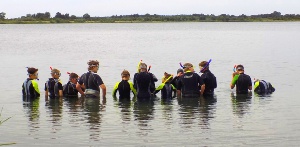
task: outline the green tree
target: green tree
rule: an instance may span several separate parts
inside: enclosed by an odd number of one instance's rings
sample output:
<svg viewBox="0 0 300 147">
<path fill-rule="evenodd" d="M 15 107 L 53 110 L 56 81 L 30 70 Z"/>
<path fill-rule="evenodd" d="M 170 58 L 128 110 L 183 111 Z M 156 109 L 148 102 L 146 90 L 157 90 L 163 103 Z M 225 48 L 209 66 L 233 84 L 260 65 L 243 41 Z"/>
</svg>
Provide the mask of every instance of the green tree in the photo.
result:
<svg viewBox="0 0 300 147">
<path fill-rule="evenodd" d="M 63 18 L 62 14 L 59 12 L 57 12 L 55 16 L 55 18 Z"/>
<path fill-rule="evenodd" d="M 5 17 L 6 13 L 2 12 L 0 14 L 0 19 L 5 19 Z"/>
<path fill-rule="evenodd" d="M 85 19 L 89 19 L 90 17 L 91 16 L 87 13 L 83 15 L 84 20 Z"/>
<path fill-rule="evenodd" d="M 52 15 L 48 12 L 45 12 L 45 16 L 44 14 L 45 18 L 49 19 L 51 16 Z"/>
<path fill-rule="evenodd" d="M 64 15 L 65 19 L 69 19 L 70 17 L 71 16 L 67 13 Z"/>
<path fill-rule="evenodd" d="M 71 18 L 73 20 L 77 18 L 75 15 L 71 15 L 70 19 Z"/>
</svg>

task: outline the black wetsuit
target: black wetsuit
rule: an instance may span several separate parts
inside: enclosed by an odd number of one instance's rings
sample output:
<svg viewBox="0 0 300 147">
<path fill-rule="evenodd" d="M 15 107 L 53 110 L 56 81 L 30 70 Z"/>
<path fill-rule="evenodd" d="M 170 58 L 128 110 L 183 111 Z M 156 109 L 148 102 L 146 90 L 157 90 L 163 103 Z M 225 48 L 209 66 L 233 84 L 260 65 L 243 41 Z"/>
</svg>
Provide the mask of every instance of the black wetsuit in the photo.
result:
<svg viewBox="0 0 300 147">
<path fill-rule="evenodd" d="M 196 73 L 191 72 L 187 72 L 180 76 L 177 87 L 177 90 L 181 90 L 182 96 L 183 97 L 199 97 L 200 95 L 201 84 L 202 86 L 204 83 L 201 77 Z"/>
<path fill-rule="evenodd" d="M 59 81 L 59 79 L 49 78 L 48 81 L 46 81 L 44 90 L 49 92 L 49 96 L 50 98 L 54 98 L 59 96 L 59 90 L 63 90 L 62 84 Z"/>
<path fill-rule="evenodd" d="M 242 73 L 241 73 L 238 78 L 236 82 L 236 93 L 239 94 L 248 94 L 248 90 L 249 86 L 252 86 L 252 82 L 250 76 L 246 74 Z"/>
<path fill-rule="evenodd" d="M 158 80 L 156 76 L 152 73 L 148 72 L 153 78 L 153 82 L 154 81 L 150 87 L 150 91 L 153 92 L 155 91 L 155 82 L 159 81 Z"/>
<path fill-rule="evenodd" d="M 90 71 L 88 72 L 83 74 L 80 78 L 78 82 L 80 85 L 84 84 L 86 89 L 90 89 L 95 90 L 100 92 L 100 90 L 99 86 L 103 84 L 104 84 L 100 76 L 97 74 Z"/>
<path fill-rule="evenodd" d="M 153 89 L 154 83 L 153 76 L 150 74 L 146 72 L 139 72 L 141 73 L 136 73 L 134 76 L 134 87 L 137 91 L 137 98 L 140 99 L 150 99 L 151 95 L 151 89 Z M 155 87 L 154 88 L 155 90 Z"/>
<path fill-rule="evenodd" d="M 66 97 L 73 97 L 78 96 L 78 90 L 76 89 L 76 85 L 73 83 L 69 81 L 67 84 L 63 85 L 63 95 Z"/>
<path fill-rule="evenodd" d="M 217 88 L 217 83 L 216 78 L 213 73 L 212 74 L 210 70 L 206 70 L 201 76 L 201 78 L 202 78 L 205 85 L 205 89 L 203 95 L 204 96 L 213 96 L 214 94 L 214 89 Z"/>
</svg>

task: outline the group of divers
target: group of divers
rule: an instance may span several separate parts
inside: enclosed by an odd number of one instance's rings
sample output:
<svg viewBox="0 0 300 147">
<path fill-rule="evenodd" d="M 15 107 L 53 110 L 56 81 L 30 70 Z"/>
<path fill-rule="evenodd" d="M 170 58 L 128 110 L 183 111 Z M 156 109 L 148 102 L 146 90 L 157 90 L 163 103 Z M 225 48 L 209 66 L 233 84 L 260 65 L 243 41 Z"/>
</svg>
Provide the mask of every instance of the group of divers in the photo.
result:
<svg viewBox="0 0 300 147">
<path fill-rule="evenodd" d="M 121 74 L 122 81 L 115 83 L 112 94 L 115 98 L 118 91 L 119 99 L 131 99 L 131 93 L 139 100 L 148 100 L 160 91 L 161 91 L 161 99 L 171 99 L 175 97 L 185 98 L 198 98 L 201 96 L 210 98 L 214 96 L 214 89 L 217 88 L 217 80 L 213 73 L 209 69 L 209 67 L 211 60 L 199 62 L 199 65 L 201 76 L 195 72 L 194 67 L 191 63 L 180 64 L 181 68 L 177 69 L 177 75 L 175 76 L 165 72 L 160 85 L 155 88 L 155 84 L 158 80 L 155 75 L 150 72 L 150 66 L 148 69 L 146 64 L 141 61 L 138 64 L 136 73 L 134 74 L 133 83 L 129 81 L 130 77 L 130 72 L 124 69 Z M 86 63 L 88 64 L 88 71 L 79 77 L 76 73 L 69 73 L 69 80 L 67 84 L 63 85 L 60 79 L 61 74 L 58 69 L 51 69 L 51 76 L 45 83 L 45 97 L 47 101 L 48 98 L 67 97 L 78 97 L 78 92 L 83 97 L 100 98 L 100 90 L 102 90 L 102 97 L 106 98 L 106 87 L 100 76 L 97 73 L 99 66 L 99 62 L 96 60 L 90 60 Z M 236 86 L 236 94 L 248 94 L 252 89 L 252 82 L 250 76 L 244 73 L 244 65 L 238 65 L 233 68 L 232 80 L 229 87 L 232 89 Z M 38 79 L 38 69 L 33 67 L 27 67 L 28 77 L 22 85 L 23 101 L 29 101 L 34 100 L 40 97 L 39 87 L 36 79 Z M 256 79 L 254 82 L 254 92 L 260 94 L 269 94 L 275 91 L 275 88 L 270 83 L 263 80 Z"/>
</svg>

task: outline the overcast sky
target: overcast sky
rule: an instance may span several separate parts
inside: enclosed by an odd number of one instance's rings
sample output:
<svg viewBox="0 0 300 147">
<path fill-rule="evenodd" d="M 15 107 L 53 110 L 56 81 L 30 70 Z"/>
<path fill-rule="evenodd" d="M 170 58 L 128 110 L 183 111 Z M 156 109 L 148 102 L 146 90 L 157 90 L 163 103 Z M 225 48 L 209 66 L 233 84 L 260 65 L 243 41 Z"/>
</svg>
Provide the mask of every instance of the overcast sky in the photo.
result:
<svg viewBox="0 0 300 147">
<path fill-rule="evenodd" d="M 68 13 L 71 15 L 81 16 L 86 13 L 90 14 L 90 16 L 104 16 L 119 15 L 142 14 L 150 13 L 151 14 L 167 15 L 188 14 L 213 14 L 218 15 L 222 14 L 239 15 L 243 14 L 247 15 L 264 14 L 268 14 L 277 11 L 283 14 L 300 14 L 300 0 L 50 0 L 0 0 L 0 12 L 6 12 L 6 18 L 16 18 L 30 14 L 49 12 L 51 13 L 51 17 L 54 17 L 57 12 L 59 12 L 63 14 Z"/>
</svg>

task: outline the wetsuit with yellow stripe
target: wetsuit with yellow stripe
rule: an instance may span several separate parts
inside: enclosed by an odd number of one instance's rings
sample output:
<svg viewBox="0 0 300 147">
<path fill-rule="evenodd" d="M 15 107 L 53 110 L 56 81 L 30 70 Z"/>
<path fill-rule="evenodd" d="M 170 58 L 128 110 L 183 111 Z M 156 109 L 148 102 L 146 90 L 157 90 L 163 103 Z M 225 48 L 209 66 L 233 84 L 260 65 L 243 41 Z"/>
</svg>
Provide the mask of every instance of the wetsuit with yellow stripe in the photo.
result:
<svg viewBox="0 0 300 147">
<path fill-rule="evenodd" d="M 39 97 L 40 97 L 40 92 L 38 87 L 38 83 L 34 80 L 29 78 L 23 83 L 22 87 L 23 99 L 25 101 L 31 101 Z"/>
<path fill-rule="evenodd" d="M 154 94 L 159 93 L 157 92 L 161 91 L 161 98 L 164 99 L 170 99 L 174 96 L 172 96 L 172 92 L 176 93 L 176 88 L 169 82 L 165 82 L 167 83 L 163 83 L 161 84 L 155 89 Z"/>
<path fill-rule="evenodd" d="M 239 74 L 234 76 L 231 84 L 234 85 L 236 85 L 236 93 L 239 94 L 248 94 L 248 90 L 249 86 L 252 86 L 252 82 L 250 76 L 246 74 L 242 73 Z"/>
<path fill-rule="evenodd" d="M 121 82 L 117 82 L 115 85 L 112 93 L 114 97 L 115 97 L 118 90 L 119 95 L 119 99 L 130 99 L 130 92 L 132 92 L 136 97 L 136 90 L 133 85 L 133 83 L 128 81 L 129 80 L 122 80 Z"/>
<path fill-rule="evenodd" d="M 258 94 L 269 94 L 275 91 L 275 89 L 270 82 L 267 82 L 263 80 L 258 80 L 254 82 L 254 92 Z"/>
</svg>

